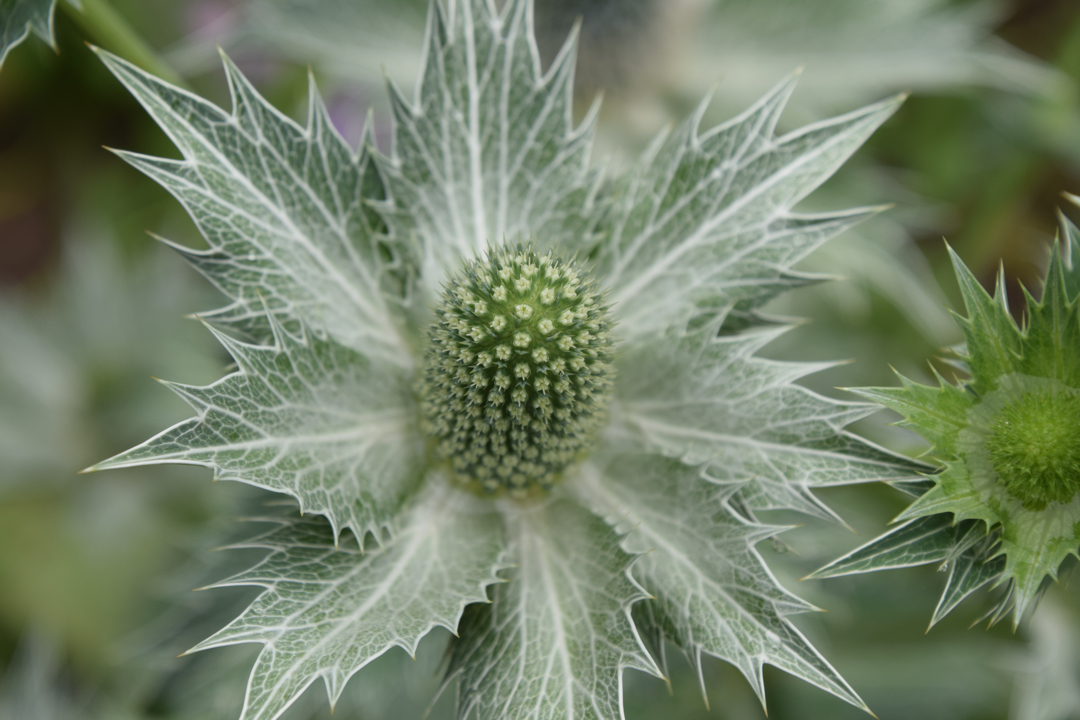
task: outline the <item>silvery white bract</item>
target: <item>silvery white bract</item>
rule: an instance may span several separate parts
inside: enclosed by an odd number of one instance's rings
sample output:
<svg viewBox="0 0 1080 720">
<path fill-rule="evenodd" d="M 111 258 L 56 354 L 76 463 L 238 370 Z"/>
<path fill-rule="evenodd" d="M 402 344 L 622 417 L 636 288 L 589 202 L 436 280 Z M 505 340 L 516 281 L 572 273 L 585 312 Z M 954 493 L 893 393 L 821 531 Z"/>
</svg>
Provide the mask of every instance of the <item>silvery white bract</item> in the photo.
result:
<svg viewBox="0 0 1080 720">
<path fill-rule="evenodd" d="M 184 157 L 179 161 L 121 153 L 183 202 L 211 245 L 207 252 L 177 248 L 232 301 L 204 319 L 238 362 L 237 371 L 208 387 L 172 386 L 198 414 L 95 469 L 158 463 L 205 464 L 218 476 L 292 495 L 304 515 L 285 518 L 249 544 L 269 551 L 259 565 L 222 584 L 262 586 L 266 590 L 241 616 L 198 648 L 253 642 L 265 644 L 248 683 L 244 720 L 276 718 L 310 684 L 321 677 L 333 702 L 351 675 L 394 645 L 410 651 L 436 625 L 460 632 L 449 662 L 462 718 L 620 718 L 623 668 L 662 673 L 648 649 L 671 640 L 697 664 L 704 653 L 733 662 L 762 696 L 762 666 L 771 663 L 863 708 L 863 702 L 786 618 L 812 607 L 781 588 L 753 547 L 783 529 L 757 520 L 758 510 L 792 509 L 829 517 L 812 488 L 911 476 L 912 466 L 844 432 L 844 426 L 874 409 L 819 397 L 792 383 L 820 366 L 758 360 L 753 353 L 785 329 L 763 324 L 755 310 L 780 292 L 815 280 L 790 268 L 808 252 L 872 211 L 803 216 L 791 209 L 837 168 L 898 105 L 895 99 L 780 137 L 773 130 L 793 83 L 786 80 L 742 116 L 702 134 L 695 118 L 658 140 L 628 175 L 607 179 L 589 164 L 593 114 L 577 129 L 571 121 L 574 38 L 542 76 L 528 0 L 433 3 L 423 72 L 413 101 L 390 89 L 396 122 L 393 153 L 384 157 L 365 142 L 357 156 L 333 129 L 315 91 L 306 127 L 275 111 L 226 59 L 234 106 L 228 113 L 104 53 L 102 58 L 170 135 Z M 479 498 L 450 484 L 446 465 L 430 459 L 414 395 L 433 307 L 444 285 L 489 247 L 520 240 L 592 267 L 612 309 L 616 376 L 607 422 L 589 456 L 571 468 L 544 501 Z"/>
</svg>

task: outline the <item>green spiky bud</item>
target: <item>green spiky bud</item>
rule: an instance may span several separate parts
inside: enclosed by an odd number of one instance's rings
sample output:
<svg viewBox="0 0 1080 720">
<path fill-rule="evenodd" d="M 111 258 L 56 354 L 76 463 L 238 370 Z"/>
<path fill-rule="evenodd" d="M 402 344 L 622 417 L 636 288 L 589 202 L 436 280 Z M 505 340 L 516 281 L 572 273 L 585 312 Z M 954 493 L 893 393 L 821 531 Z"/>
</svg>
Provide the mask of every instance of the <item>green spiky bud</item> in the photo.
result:
<svg viewBox="0 0 1080 720">
<path fill-rule="evenodd" d="M 435 313 L 422 383 L 421 402 L 427 432 L 436 442 L 438 455 L 448 461 L 456 479 L 479 492 L 490 495 L 508 491 L 515 498 L 550 489 L 565 469 L 587 450 L 605 416 L 612 382 L 610 324 L 608 312 L 593 281 L 577 265 L 521 245 L 514 248 L 492 249 L 484 259 L 467 263 L 459 275 L 449 282 Z"/>
<path fill-rule="evenodd" d="M 927 476 L 934 482 L 896 520 L 909 522 L 818 571 L 818 577 L 909 564 L 919 553 L 936 560 L 948 557 L 952 571 L 933 622 L 937 622 L 966 595 L 990 582 L 1009 586 L 989 616 L 994 622 L 1013 609 L 1014 626 L 1058 572 L 1067 555 L 1080 555 L 1080 259 L 1080 229 L 1062 215 L 1061 239 L 1051 251 L 1040 300 L 1026 292 L 1026 321 L 1018 323 L 1009 308 L 1002 276 L 992 297 L 963 262 L 950 250 L 967 313 L 958 317 L 966 341 L 959 356 L 969 376 L 953 386 L 939 376 L 939 388 L 926 387 L 902 378 L 901 388 L 863 388 L 857 392 L 903 414 L 905 425 L 921 433 L 933 446 L 929 456 L 940 463 L 939 471 Z M 987 533 L 976 545 L 961 524 L 974 520 Z M 944 556 L 934 548 L 952 547 Z M 1079 206 L 1080 197 L 1066 196 Z"/>
</svg>

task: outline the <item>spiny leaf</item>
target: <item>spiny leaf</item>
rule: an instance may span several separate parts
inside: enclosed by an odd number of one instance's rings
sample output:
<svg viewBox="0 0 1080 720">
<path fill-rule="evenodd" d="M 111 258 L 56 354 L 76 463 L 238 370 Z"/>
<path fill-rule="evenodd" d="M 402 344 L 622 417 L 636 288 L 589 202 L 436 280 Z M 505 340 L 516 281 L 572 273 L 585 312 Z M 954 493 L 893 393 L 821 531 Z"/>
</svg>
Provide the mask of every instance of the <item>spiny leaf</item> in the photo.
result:
<svg viewBox="0 0 1080 720">
<path fill-rule="evenodd" d="M 951 562 L 946 586 L 930 621 L 931 627 L 941 620 L 964 599 L 980 588 L 992 582 L 999 582 L 1005 568 L 1005 559 L 997 554 L 997 538 L 991 535 L 983 541 L 966 549 Z"/>
<path fill-rule="evenodd" d="M 619 536 L 601 520 L 569 501 L 558 501 L 537 509 L 523 511 L 510 521 L 510 548 L 517 567 L 507 573 L 509 582 L 495 586 L 491 605 L 470 605 L 460 627 L 460 640 L 452 650 L 449 675 L 460 677 L 458 718 L 481 720 L 620 720 L 622 716 L 622 670 L 629 667 L 659 675 L 660 671 L 646 652 L 630 617 L 631 605 L 646 596 L 626 572 L 634 557 L 619 549 Z"/>
<path fill-rule="evenodd" d="M 572 121 L 572 90 L 576 41 L 572 36 L 545 77 L 541 75 L 539 57 L 532 34 L 530 3 L 526 0 L 510 0 L 500 14 L 491 0 L 475 0 L 432 4 L 426 35 L 425 61 L 415 100 L 411 104 L 391 85 L 395 124 L 393 157 L 380 161 L 395 208 L 387 214 L 397 237 L 418 234 L 428 288 L 438 287 L 442 274 L 493 245 L 506 241 L 529 240 L 540 250 L 555 247 L 573 252 L 590 245 L 592 173 L 588 167 L 592 130 L 591 118 L 575 131 Z"/>
<path fill-rule="evenodd" d="M 358 669 L 396 645 L 413 654 L 420 639 L 437 625 L 455 631 L 464 608 L 469 603 L 486 602 L 486 587 L 495 582 L 502 552 L 501 523 L 493 509 L 444 486 L 434 488 L 403 516 L 393 540 L 364 552 L 353 536 L 344 536 L 339 544 L 333 529 L 324 520 L 293 518 L 241 547 L 266 548 L 271 553 L 255 567 L 215 586 L 258 586 L 266 589 L 240 617 L 192 650 L 259 641 L 265 645 L 256 662 L 247 691 L 241 720 L 271 720 L 278 717 L 313 682 L 322 677 L 333 705 L 347 681 Z"/>
<path fill-rule="evenodd" d="M 1077 301 L 1078 290 L 1069 288 L 1080 280 L 1080 274 L 1065 259 L 1071 259 L 1072 253 L 1068 252 L 1077 241 L 1072 232 L 1075 227 L 1065 220 L 1062 228 L 1067 236 L 1058 240 L 1068 244 L 1051 252 L 1041 297 L 1038 302 L 1025 290 L 1028 314 L 1024 328 L 1024 349 L 1021 361 L 1022 372 L 1034 376 L 1056 379 L 1071 387 L 1080 387 L 1080 359 L 1074 351 L 1080 346 L 1080 305 Z"/>
<path fill-rule="evenodd" d="M 918 384 L 898 374 L 902 388 L 854 388 L 850 391 L 902 414 L 904 418 L 899 425 L 917 430 L 932 446 L 931 451 L 945 458 L 954 455 L 956 451 L 955 443 L 957 432 L 967 424 L 966 412 L 972 401 L 966 391 L 939 378 L 939 388 Z"/>
<path fill-rule="evenodd" d="M 860 482 L 911 478 L 923 466 L 906 461 L 843 431 L 844 426 L 874 411 L 874 406 L 833 401 L 793 384 L 794 380 L 819 368 L 811 364 L 779 362 L 753 357 L 754 352 L 785 329 L 765 329 L 733 335 L 716 335 L 722 316 L 694 331 L 672 332 L 660 342 L 631 344 L 618 359 L 618 406 L 613 409 L 613 422 L 644 443 L 645 448 L 692 464 L 710 463 L 710 474 L 718 480 L 743 484 L 739 495 L 751 510 L 794 509 L 834 520 L 836 516 L 811 494 L 810 488 Z"/>
<path fill-rule="evenodd" d="M 233 101 L 233 112 L 226 113 L 209 102 L 166 83 L 112 55 L 99 51 L 101 58 L 163 128 L 185 157 L 178 161 L 119 151 L 119 155 L 160 183 L 183 203 L 211 247 L 206 251 L 176 248 L 234 302 L 229 307 L 203 317 L 261 340 L 269 339 L 266 310 L 292 332 L 302 323 L 363 354 L 408 367 L 412 358 L 395 315 L 402 290 L 394 271 L 397 261 L 390 256 L 379 232 L 380 221 L 363 200 L 380 196 L 380 182 L 365 151 L 358 158 L 332 126 L 323 103 L 312 85 L 307 127 L 299 126 L 267 103 L 227 58 L 222 57 Z"/>
<path fill-rule="evenodd" d="M 955 522 L 951 513 L 938 513 L 910 520 L 806 576 L 810 578 L 825 578 L 941 562 L 950 575 L 930 622 L 932 628 L 963 600 L 976 590 L 994 581 L 1000 581 L 1005 567 L 1005 559 L 996 555 L 1000 539 L 995 535 L 987 536 L 983 522 L 972 520 Z"/>
<path fill-rule="evenodd" d="M 976 524 L 970 521 L 960 526 L 953 523 L 946 513 L 910 520 L 812 573 L 807 577 L 816 578 L 833 577 L 878 570 L 915 566 L 946 560 L 954 549 L 961 526 L 964 531 Z"/>
<path fill-rule="evenodd" d="M 604 468 L 585 472 L 576 487 L 585 502 L 626 532 L 625 550 L 641 555 L 632 572 L 651 597 L 636 617 L 643 633 L 668 637 L 685 651 L 701 677 L 701 654 L 708 654 L 731 662 L 742 672 L 764 704 L 763 665 L 772 664 L 864 709 L 866 705 L 784 616 L 816 609 L 783 589 L 754 549 L 754 544 L 785 529 L 742 520 L 726 502 L 738 486 L 717 484 L 699 469 L 659 456 L 628 453 Z"/>
<path fill-rule="evenodd" d="M 1009 312 L 1003 276 L 999 276 L 999 283 L 993 297 L 989 295 L 959 257 L 949 247 L 949 251 L 967 311 L 967 317 L 956 316 L 966 337 L 965 359 L 972 373 L 972 387 L 982 395 L 994 389 L 993 381 L 1002 375 L 1020 371 L 1019 361 L 1022 356 L 1021 333 Z"/>
<path fill-rule="evenodd" d="M 796 214 L 791 209 L 835 171 L 900 104 L 897 98 L 777 138 L 773 131 L 795 83 L 790 77 L 742 115 L 701 135 L 698 126 L 706 104 L 671 137 L 660 136 L 635 170 L 617 184 L 612 192 L 614 204 L 597 260 L 600 270 L 609 276 L 613 304 L 619 307 L 625 333 L 630 337 L 650 334 L 680 320 L 692 308 L 715 311 L 733 303 L 737 312 L 746 313 L 784 290 L 805 283 L 810 279 L 791 270 L 792 265 L 826 240 L 844 230 L 872 212 L 866 209 L 811 216 Z"/>
<path fill-rule="evenodd" d="M 986 514 L 986 509 L 980 501 L 978 490 L 971 486 L 970 475 L 961 464 L 951 463 L 940 472 L 932 475 L 936 484 L 920 496 L 894 519 L 894 522 L 904 522 L 913 518 L 928 517 L 938 513 L 952 513 L 957 520 L 980 519 Z M 993 523 L 992 518 L 987 518 L 988 522 Z"/>
<path fill-rule="evenodd" d="M 417 486 L 424 467 L 423 440 L 416 427 L 409 377 L 395 366 L 378 363 L 329 339 L 322 341 L 305 332 L 294 338 L 271 318 L 274 346 L 249 345 L 215 332 L 237 362 L 240 370 L 205 388 L 168 383 L 198 414 L 134 448 L 95 466 L 93 470 L 138 465 L 169 463 L 195 464 L 213 468 L 218 479 L 235 480 L 290 494 L 300 502 L 302 511 L 327 515 L 336 533 L 347 526 L 361 539 L 370 531 L 379 538 Z"/>
</svg>

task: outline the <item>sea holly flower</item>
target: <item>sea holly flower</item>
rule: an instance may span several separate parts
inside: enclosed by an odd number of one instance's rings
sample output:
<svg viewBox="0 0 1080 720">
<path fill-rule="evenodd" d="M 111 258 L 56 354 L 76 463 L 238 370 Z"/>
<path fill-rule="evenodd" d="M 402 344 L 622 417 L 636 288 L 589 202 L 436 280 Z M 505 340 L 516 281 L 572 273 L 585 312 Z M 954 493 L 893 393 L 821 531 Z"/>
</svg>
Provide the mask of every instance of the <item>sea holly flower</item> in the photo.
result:
<svg viewBox="0 0 1080 720">
<path fill-rule="evenodd" d="M 780 292 L 816 280 L 791 266 L 873 209 L 804 216 L 792 208 L 831 174 L 898 105 L 897 98 L 782 136 L 773 132 L 794 80 L 786 80 L 744 114 L 703 134 L 699 112 L 678 130 L 662 134 L 632 171 L 609 180 L 589 164 L 595 111 L 575 129 L 571 113 L 574 37 L 542 74 L 527 0 L 472 0 L 431 5 L 423 70 L 413 102 L 390 87 L 395 122 L 393 150 L 385 157 L 366 139 L 357 155 L 336 133 L 315 90 L 304 127 L 275 111 L 225 58 L 234 107 L 230 113 L 103 53 L 103 59 L 178 145 L 181 161 L 119 153 L 184 202 L 209 243 L 208 251 L 176 248 L 232 301 L 201 318 L 235 358 L 238 370 L 206 388 L 167 383 L 196 409 L 196 416 L 94 469 L 158 463 L 205 464 L 216 475 L 293 496 L 303 515 L 276 518 L 272 529 L 249 544 L 269 551 L 261 563 L 221 585 L 255 585 L 265 590 L 240 617 L 196 648 L 263 643 L 247 690 L 243 718 L 275 718 L 309 685 L 321 677 L 333 702 L 354 672 L 395 645 L 410 651 L 436 625 L 457 632 L 447 676 L 456 681 L 461 718 L 621 718 L 623 669 L 662 674 L 655 658 L 666 640 L 680 646 L 697 666 L 705 654 L 735 663 L 762 697 L 762 665 L 778 666 L 858 706 L 865 705 L 787 618 L 813 608 L 781 587 L 754 547 L 783 529 L 757 519 L 760 511 L 792 509 L 831 518 L 813 487 L 910 477 L 914 466 L 843 431 L 874 406 L 833 402 L 792 383 L 820 366 L 762 360 L 754 353 L 786 329 L 765 323 L 756 310 Z"/>
<path fill-rule="evenodd" d="M 949 571 L 947 584 L 930 624 L 936 623 L 972 592 L 989 584 L 1007 589 L 987 615 L 994 623 L 1013 609 L 1014 627 L 1056 576 L 1063 561 L 1080 548 L 1080 316 L 1077 297 L 1080 292 L 1080 270 L 1074 262 L 1080 242 L 1078 228 L 1061 215 L 1061 235 L 1052 250 L 1039 302 L 1024 289 L 1028 309 L 1021 325 L 1010 314 L 1002 275 L 991 298 L 956 254 L 950 251 L 968 315 L 958 318 L 966 339 L 959 363 L 970 377 L 955 386 L 938 376 L 939 388 L 924 386 L 901 377 L 901 388 L 862 388 L 854 391 L 904 415 L 901 425 L 912 428 L 933 445 L 927 452 L 941 467 L 915 501 L 898 517 L 899 527 L 817 571 L 814 576 L 825 577 L 944 561 Z"/>
</svg>

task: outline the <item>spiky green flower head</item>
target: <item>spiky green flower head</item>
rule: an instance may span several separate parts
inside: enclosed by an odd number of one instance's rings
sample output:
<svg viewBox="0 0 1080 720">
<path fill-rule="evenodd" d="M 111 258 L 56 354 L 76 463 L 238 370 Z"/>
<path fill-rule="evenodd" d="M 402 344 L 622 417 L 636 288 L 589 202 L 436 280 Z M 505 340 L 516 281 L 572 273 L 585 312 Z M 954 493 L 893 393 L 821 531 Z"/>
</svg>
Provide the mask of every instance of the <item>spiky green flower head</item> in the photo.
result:
<svg viewBox="0 0 1080 720">
<path fill-rule="evenodd" d="M 897 518 L 905 524 L 816 573 L 825 576 L 911 564 L 912 556 L 921 554 L 921 562 L 944 561 L 953 563 L 950 581 L 934 618 L 935 622 L 975 589 L 989 583 L 1009 586 L 990 615 L 996 620 L 1013 609 L 1015 624 L 1057 571 L 1063 560 L 1080 548 L 1080 269 L 1074 260 L 1080 250 L 1077 227 L 1062 215 L 1060 240 L 1053 245 L 1040 301 L 1025 291 L 1027 313 L 1021 325 L 1011 316 L 1001 275 L 993 298 L 984 290 L 958 256 L 950 250 L 968 314 L 958 319 L 967 341 L 959 356 L 970 378 L 953 386 L 939 377 L 939 388 L 924 387 L 901 377 L 902 388 L 868 388 L 855 391 L 903 414 L 903 423 L 933 443 L 929 455 L 940 463 L 940 472 L 929 476 L 934 484 Z M 951 514 L 953 523 L 938 522 Z"/>
<path fill-rule="evenodd" d="M 244 720 L 272 720 L 317 679 L 336 700 L 349 677 L 395 645 L 410 651 L 436 626 L 456 632 L 448 673 L 458 682 L 459 716 L 484 720 L 622 718 L 621 674 L 629 667 L 658 675 L 664 644 L 678 643 L 699 669 L 705 654 L 733 662 L 763 697 L 763 665 L 778 666 L 861 708 L 863 703 L 787 617 L 813 608 L 781 587 L 756 551 L 756 543 L 781 531 L 754 513 L 782 509 L 835 517 L 813 494 L 814 487 L 912 476 L 912 464 L 844 432 L 844 426 L 875 408 L 820 398 L 794 382 L 818 367 L 759 359 L 757 350 L 787 329 L 763 322 L 758 309 L 785 290 L 817 280 L 792 265 L 874 209 L 805 215 L 794 211 L 897 108 L 899 97 L 782 135 L 774 132 L 795 79 L 787 79 L 745 113 L 706 132 L 699 127 L 705 104 L 680 129 L 663 133 L 631 170 L 605 179 L 589 160 L 595 114 L 576 127 L 572 115 L 574 36 L 544 73 L 533 35 L 529 0 L 440 0 L 431 4 L 423 69 L 413 102 L 391 87 L 395 134 L 389 158 L 365 141 L 357 153 L 336 133 L 316 92 L 304 127 L 273 109 L 226 59 L 235 108 L 229 113 L 106 54 L 105 61 L 177 143 L 184 161 L 122 154 L 181 198 L 206 237 L 208 251 L 180 250 L 231 299 L 226 308 L 202 316 L 236 360 L 238 370 L 206 388 L 169 384 L 194 407 L 197 415 L 96 468 L 173 462 L 211 466 L 217 476 L 291 495 L 301 511 L 252 543 L 268 551 L 265 561 L 226 584 L 261 586 L 265 592 L 237 619 L 198 647 L 263 642 L 245 697 Z"/>
<path fill-rule="evenodd" d="M 612 384 L 610 319 L 594 280 L 573 263 L 561 260 L 550 250 L 541 255 L 530 246 L 491 248 L 482 259 L 468 262 L 443 292 L 427 349 L 421 397 L 427 433 L 437 440 L 437 453 L 450 463 L 456 480 L 489 496 L 505 490 L 516 498 L 550 490 L 566 468 L 592 444 L 605 416 Z"/>
</svg>

